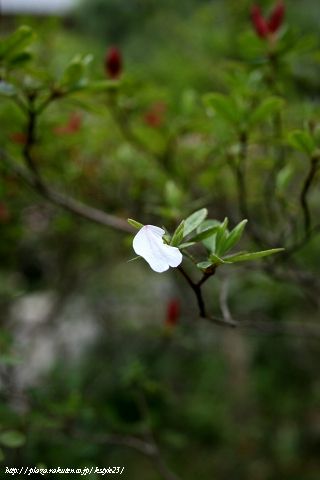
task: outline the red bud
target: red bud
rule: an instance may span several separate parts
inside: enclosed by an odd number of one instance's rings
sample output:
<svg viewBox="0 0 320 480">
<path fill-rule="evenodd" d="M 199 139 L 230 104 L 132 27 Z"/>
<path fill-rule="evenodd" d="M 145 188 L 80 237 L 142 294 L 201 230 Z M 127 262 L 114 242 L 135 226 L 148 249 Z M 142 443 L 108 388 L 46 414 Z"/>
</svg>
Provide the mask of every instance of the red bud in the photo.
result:
<svg viewBox="0 0 320 480">
<path fill-rule="evenodd" d="M 65 125 L 61 125 L 55 128 L 54 132 L 59 135 L 70 134 L 77 132 L 81 127 L 82 120 L 82 116 L 81 115 L 77 113 L 72 113 L 68 121 Z"/>
<path fill-rule="evenodd" d="M 273 33 L 277 32 L 281 26 L 283 22 L 285 11 L 285 7 L 283 2 L 279 1 L 272 11 L 267 22 L 269 31 Z"/>
<path fill-rule="evenodd" d="M 269 28 L 267 23 L 262 14 L 259 6 L 255 5 L 253 5 L 251 11 L 251 20 L 256 32 L 261 38 L 265 38 L 268 36 L 269 32 Z"/>
<path fill-rule="evenodd" d="M 109 77 L 113 79 L 117 79 L 121 74 L 122 70 L 122 56 L 120 50 L 116 47 L 111 47 L 107 52 L 105 58 L 105 69 L 106 73 Z"/>
<path fill-rule="evenodd" d="M 173 326 L 177 325 L 179 319 L 180 313 L 180 303 L 178 299 L 174 298 L 168 302 L 165 323 L 166 326 L 174 327 Z"/>
<path fill-rule="evenodd" d="M 158 102 L 153 104 L 149 110 L 144 114 L 144 120 L 147 125 L 155 128 L 159 127 L 163 124 L 166 107 L 165 103 L 161 102 Z"/>
</svg>

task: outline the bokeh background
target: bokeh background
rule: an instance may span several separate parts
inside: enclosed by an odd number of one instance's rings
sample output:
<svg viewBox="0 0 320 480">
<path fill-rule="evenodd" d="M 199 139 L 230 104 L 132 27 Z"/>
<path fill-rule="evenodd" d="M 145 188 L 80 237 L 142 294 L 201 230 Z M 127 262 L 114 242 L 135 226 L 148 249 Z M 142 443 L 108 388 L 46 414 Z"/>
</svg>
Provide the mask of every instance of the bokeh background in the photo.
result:
<svg viewBox="0 0 320 480">
<path fill-rule="evenodd" d="M 250 322 L 250 328 L 227 329 L 199 319 L 193 295 L 175 270 L 161 274 L 153 273 L 142 259 L 133 262 L 132 236 L 103 227 L 59 209 L 14 176 L 8 168 L 0 168 L 0 452 L 2 473 L 6 466 L 70 467 L 125 466 L 122 476 L 127 479 L 313 480 L 320 477 L 320 409 L 319 238 L 315 235 L 276 276 L 258 262 L 246 267 L 227 267 L 206 283 L 205 294 L 211 310 L 219 316 L 226 302 L 234 318 Z M 221 221 L 227 215 L 233 223 L 242 218 L 229 157 L 237 146 L 236 135 L 225 122 L 212 116 L 201 99 L 209 92 L 235 92 L 243 99 L 262 98 L 271 93 L 265 85 L 265 42 L 257 37 L 250 22 L 251 0 L 90 0 L 79 2 L 42 2 L 2 0 L 0 26 L 3 37 L 22 25 L 29 25 L 37 35 L 31 47 L 35 63 L 16 72 L 16 78 L 53 84 L 76 54 L 93 55 L 89 76 L 101 81 L 106 77 L 105 54 L 109 46 L 117 46 L 123 57 L 123 81 L 118 98 L 121 120 L 112 109 L 112 93 L 86 91 L 52 104 L 39 120 L 36 156 L 48 182 L 89 204 L 116 215 L 173 229 L 181 219 L 198 208 L 208 207 L 211 217 Z M 251 161 L 248 175 L 254 223 L 273 239 L 289 219 L 300 219 L 299 194 L 308 163 L 307 155 L 286 143 L 287 133 L 319 122 L 320 52 L 318 0 L 287 0 L 283 39 L 283 59 L 274 92 L 285 99 L 282 131 L 272 135 L 269 121 L 252 132 Z M 25 118 L 11 100 L 0 96 L 1 147 L 20 162 L 25 140 Z M 276 153 L 285 144 L 286 161 L 276 182 L 283 213 L 265 220 L 264 206 L 271 200 L 261 190 Z M 309 197 L 314 225 L 319 217 L 319 180 L 317 176 Z M 264 13 L 273 7 L 272 1 L 259 1 Z M 88 478 L 97 480 L 101 475 L 92 473 Z"/>
</svg>

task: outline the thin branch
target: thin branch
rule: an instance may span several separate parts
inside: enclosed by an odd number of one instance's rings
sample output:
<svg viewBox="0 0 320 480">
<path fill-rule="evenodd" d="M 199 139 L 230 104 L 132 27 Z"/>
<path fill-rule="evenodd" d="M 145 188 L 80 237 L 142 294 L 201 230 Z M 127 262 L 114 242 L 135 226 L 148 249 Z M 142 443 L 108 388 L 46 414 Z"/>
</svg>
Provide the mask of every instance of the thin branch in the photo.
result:
<svg viewBox="0 0 320 480">
<path fill-rule="evenodd" d="M 205 304 L 202 293 L 202 288 L 201 288 L 203 284 L 208 278 L 214 274 L 214 270 L 212 273 L 204 273 L 202 279 L 197 283 L 194 282 L 189 275 L 183 268 L 184 267 L 180 266 L 179 265 L 178 270 L 183 276 L 195 294 L 199 310 L 200 317 L 205 318 L 206 318 L 206 309 Z"/>
<path fill-rule="evenodd" d="M 40 195 L 56 205 L 63 208 L 71 213 L 103 226 L 112 228 L 116 230 L 129 233 L 133 233 L 133 228 L 123 219 L 107 213 L 99 209 L 87 205 L 69 196 L 62 194 L 54 189 L 45 184 L 44 180 L 38 174 L 37 178 L 30 172 L 27 171 L 11 158 L 2 150 L 0 150 L 0 158 L 5 161 L 7 167 L 30 187 Z"/>
</svg>

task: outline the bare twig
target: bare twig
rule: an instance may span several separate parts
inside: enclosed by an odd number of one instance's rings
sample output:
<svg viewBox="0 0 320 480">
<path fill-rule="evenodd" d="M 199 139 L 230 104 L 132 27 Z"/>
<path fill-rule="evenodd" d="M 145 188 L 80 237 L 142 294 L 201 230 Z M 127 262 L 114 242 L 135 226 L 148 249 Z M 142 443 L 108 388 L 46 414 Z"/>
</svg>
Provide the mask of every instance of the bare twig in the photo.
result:
<svg viewBox="0 0 320 480">
<path fill-rule="evenodd" d="M 205 304 L 202 293 L 202 286 L 215 272 L 215 268 L 204 272 L 202 278 L 196 283 L 192 280 L 188 273 L 184 270 L 182 266 L 179 266 L 178 269 L 185 279 L 195 294 L 199 310 L 200 317 L 205 318 L 207 317 L 206 311 Z"/>
</svg>

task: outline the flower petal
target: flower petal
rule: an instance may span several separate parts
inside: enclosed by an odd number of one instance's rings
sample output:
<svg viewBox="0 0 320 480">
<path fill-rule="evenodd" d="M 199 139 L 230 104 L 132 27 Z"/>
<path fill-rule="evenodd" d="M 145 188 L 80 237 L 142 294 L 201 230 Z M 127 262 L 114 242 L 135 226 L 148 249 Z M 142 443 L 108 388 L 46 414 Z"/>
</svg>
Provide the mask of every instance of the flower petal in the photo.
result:
<svg viewBox="0 0 320 480">
<path fill-rule="evenodd" d="M 163 243 L 162 238 L 165 233 L 164 229 L 151 225 L 146 225 L 141 228 L 134 238 L 133 243 L 133 248 L 136 253 L 145 259 L 153 270 L 160 273 L 168 270 L 170 266 L 175 267 L 181 263 L 182 259 L 182 255 L 178 248 L 167 245 Z"/>
</svg>

